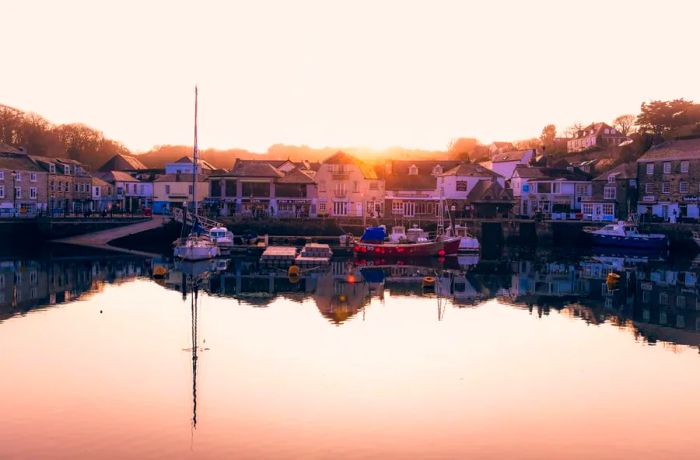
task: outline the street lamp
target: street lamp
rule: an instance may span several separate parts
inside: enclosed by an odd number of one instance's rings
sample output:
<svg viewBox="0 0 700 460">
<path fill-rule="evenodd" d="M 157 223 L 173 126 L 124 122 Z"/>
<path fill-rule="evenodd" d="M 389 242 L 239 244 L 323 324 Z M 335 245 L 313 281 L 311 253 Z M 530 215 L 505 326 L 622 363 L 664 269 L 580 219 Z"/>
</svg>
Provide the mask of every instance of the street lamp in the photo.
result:
<svg viewBox="0 0 700 460">
<path fill-rule="evenodd" d="M 17 197 L 16 188 L 16 178 L 17 172 L 13 170 L 11 173 L 13 181 L 13 214 L 15 218 L 17 215 L 17 210 L 16 201 Z"/>
</svg>

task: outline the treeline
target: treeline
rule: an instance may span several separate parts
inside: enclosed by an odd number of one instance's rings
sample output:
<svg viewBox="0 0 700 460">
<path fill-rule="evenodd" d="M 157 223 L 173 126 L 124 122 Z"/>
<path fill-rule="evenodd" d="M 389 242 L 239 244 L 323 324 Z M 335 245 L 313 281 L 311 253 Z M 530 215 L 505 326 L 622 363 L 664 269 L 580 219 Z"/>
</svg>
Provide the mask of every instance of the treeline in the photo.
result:
<svg viewBox="0 0 700 460">
<path fill-rule="evenodd" d="M 119 142 L 105 138 L 102 132 L 80 123 L 55 125 L 37 114 L 25 112 L 5 105 L 0 105 L 0 142 L 18 147 L 25 147 L 30 154 L 54 157 L 67 157 L 81 162 L 92 169 L 100 166 L 115 154 L 122 153 L 128 154 L 129 150 Z"/>
</svg>

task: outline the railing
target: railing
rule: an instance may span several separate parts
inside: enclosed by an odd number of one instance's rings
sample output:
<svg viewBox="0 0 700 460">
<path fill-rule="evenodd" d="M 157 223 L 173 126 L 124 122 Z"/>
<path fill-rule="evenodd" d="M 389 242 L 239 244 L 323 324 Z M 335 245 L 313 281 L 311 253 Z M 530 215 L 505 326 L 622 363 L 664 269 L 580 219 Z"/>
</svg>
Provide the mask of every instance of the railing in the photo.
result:
<svg viewBox="0 0 700 460">
<path fill-rule="evenodd" d="M 201 226 L 207 231 L 214 227 L 223 226 L 223 224 L 208 218 L 202 216 L 198 216 L 198 220 Z M 179 223 L 183 223 L 183 210 L 180 208 L 172 208 L 171 213 L 172 218 Z M 192 213 L 188 212 L 187 215 L 187 223 L 185 224 L 192 226 L 194 223 L 194 217 Z"/>
</svg>

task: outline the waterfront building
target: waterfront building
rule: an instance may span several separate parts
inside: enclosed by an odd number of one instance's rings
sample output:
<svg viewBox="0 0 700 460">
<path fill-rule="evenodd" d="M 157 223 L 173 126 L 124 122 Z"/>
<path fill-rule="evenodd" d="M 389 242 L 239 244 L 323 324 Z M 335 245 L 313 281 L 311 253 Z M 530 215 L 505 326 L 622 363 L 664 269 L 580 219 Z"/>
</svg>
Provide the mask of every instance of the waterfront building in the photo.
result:
<svg viewBox="0 0 700 460">
<path fill-rule="evenodd" d="M 438 179 L 444 172 L 452 169 L 462 162 L 455 160 L 422 161 L 388 160 L 384 167 L 385 195 L 385 207 L 387 216 L 412 218 L 429 217 L 433 218 L 438 215 L 440 195 L 438 187 Z"/>
<path fill-rule="evenodd" d="M 175 174 L 164 174 L 157 177 L 153 183 L 153 213 L 164 214 L 170 213 L 171 208 L 187 206 L 191 205 L 193 198 L 193 179 L 191 174 L 173 173 Z M 209 185 L 208 176 L 199 173 L 196 177 L 196 195 L 199 204 L 203 203 L 209 197 Z"/>
<path fill-rule="evenodd" d="M 46 211 L 47 205 L 48 173 L 44 170 L 21 150 L 4 147 L 0 153 L 0 216 L 7 217 L 15 216 L 20 217 L 33 217 Z"/>
<path fill-rule="evenodd" d="M 346 153 L 339 151 L 322 162 L 315 176 L 318 193 L 318 205 L 317 214 L 321 216 L 342 217 L 384 216 L 384 182 L 371 166 Z"/>
<path fill-rule="evenodd" d="M 700 139 L 687 139 L 666 142 L 651 149 L 637 160 L 637 174 L 639 189 L 638 213 L 642 216 L 655 217 L 674 222 L 679 219 L 700 219 L 700 214 L 698 202 L 700 195 Z"/>
<path fill-rule="evenodd" d="M 515 169 L 511 181 L 511 187 L 516 203 L 516 208 L 520 215 L 532 217 L 539 213 L 546 218 L 574 218 L 581 211 L 581 204 L 585 197 L 590 197 L 592 193 L 592 187 L 590 176 L 572 167 L 567 168 L 529 167 L 521 165 Z"/>
<path fill-rule="evenodd" d="M 477 164 L 462 162 L 444 172 L 438 176 L 438 195 L 443 197 L 444 204 L 454 217 L 472 217 L 476 215 L 476 204 L 478 203 L 482 212 L 486 212 L 483 201 L 487 198 L 492 198 L 499 202 L 503 197 L 501 193 L 505 186 L 505 178 L 497 173 Z M 491 187 L 495 184 L 496 189 Z M 488 194 L 487 189 L 492 191 Z"/>
<path fill-rule="evenodd" d="M 599 175 L 592 180 L 592 196 L 583 196 L 581 208 L 584 220 L 601 221 L 608 221 L 625 220 L 632 213 L 636 212 L 638 194 L 637 179 L 637 168 L 636 163 L 625 163 Z"/>
<path fill-rule="evenodd" d="M 605 148 L 617 146 L 630 139 L 614 128 L 605 123 L 592 123 L 574 134 L 572 138 L 567 141 L 567 152 L 577 152 L 599 148 L 605 149 Z"/>
<path fill-rule="evenodd" d="M 50 215 L 55 216 L 73 213 L 81 213 L 92 208 L 92 178 L 83 164 L 75 160 L 63 158 L 56 158 L 33 155 L 28 155 L 42 170 L 48 174 L 48 211 Z"/>
<path fill-rule="evenodd" d="M 208 203 L 217 208 L 217 214 L 225 215 L 296 217 L 315 217 L 317 212 L 317 190 L 314 178 L 315 174 L 308 162 L 293 162 L 289 160 L 252 160 L 236 159 L 231 171 L 227 173 L 215 173 L 210 176 L 210 194 Z"/>
<path fill-rule="evenodd" d="M 99 173 L 95 175 L 112 186 L 112 206 L 118 210 L 126 212 L 137 212 L 152 205 L 153 197 L 153 183 L 139 180 L 131 174 L 121 171 L 111 171 Z"/>
<path fill-rule="evenodd" d="M 515 150 L 497 154 L 492 157 L 491 164 L 491 169 L 498 174 L 502 176 L 507 180 L 511 178 L 516 167 L 523 165 L 529 165 L 534 160 L 536 153 L 534 149 L 526 149 L 522 150 Z"/>
</svg>

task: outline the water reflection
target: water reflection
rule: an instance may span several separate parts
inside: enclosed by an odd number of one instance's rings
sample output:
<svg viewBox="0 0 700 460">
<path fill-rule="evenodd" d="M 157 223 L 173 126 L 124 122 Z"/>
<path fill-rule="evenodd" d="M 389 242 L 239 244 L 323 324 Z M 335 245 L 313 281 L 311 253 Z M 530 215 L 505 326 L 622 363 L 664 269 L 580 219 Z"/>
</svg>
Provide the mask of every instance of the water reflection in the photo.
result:
<svg viewBox="0 0 700 460">
<path fill-rule="evenodd" d="M 300 303 L 311 298 L 322 317 L 339 326 L 357 317 L 366 318 L 366 310 L 374 298 L 382 303 L 387 295 L 394 297 L 425 297 L 434 299 L 438 319 L 442 319 L 446 307 L 471 307 L 493 298 L 512 306 L 526 309 L 540 317 L 547 316 L 553 308 L 565 315 L 594 324 L 608 323 L 629 329 L 639 338 L 651 344 L 658 341 L 700 348 L 700 299 L 698 295 L 698 278 L 700 274 L 700 259 L 671 264 L 658 255 L 633 253 L 615 254 L 604 253 L 567 257 L 547 252 L 532 254 L 516 254 L 493 261 L 481 260 L 476 256 L 443 260 L 392 260 L 358 261 L 350 259 L 333 260 L 329 267 L 305 270 L 300 277 L 290 278 L 284 269 L 265 268 L 253 260 L 244 259 L 207 261 L 186 264 L 124 256 L 100 257 L 15 258 L 0 260 L 0 321 L 17 314 L 77 299 L 84 295 L 99 291 L 105 283 L 116 283 L 139 277 L 148 277 L 164 287 L 182 292 L 183 298 L 201 288 L 210 295 L 234 299 L 240 304 L 255 307 L 265 307 L 278 298 Z M 605 281 L 611 270 L 621 275 L 620 281 L 612 285 Z M 435 277 L 435 285 L 426 285 L 425 277 Z"/>
</svg>

